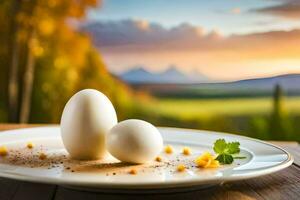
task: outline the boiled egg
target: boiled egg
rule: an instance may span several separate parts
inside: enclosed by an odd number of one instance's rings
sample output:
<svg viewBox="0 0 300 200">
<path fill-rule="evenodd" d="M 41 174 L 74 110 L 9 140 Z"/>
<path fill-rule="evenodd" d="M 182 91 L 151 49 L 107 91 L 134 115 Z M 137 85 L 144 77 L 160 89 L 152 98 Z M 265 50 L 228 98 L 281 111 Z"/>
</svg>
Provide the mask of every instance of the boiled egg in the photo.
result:
<svg viewBox="0 0 300 200">
<path fill-rule="evenodd" d="M 157 128 L 151 124 L 142 120 L 130 119 L 121 122 L 114 126 L 109 132 L 107 136 L 106 145 L 108 150 L 110 154 L 119 160 L 124 162 L 137 163 L 145 163 L 149 161 L 153 161 L 158 154 L 162 151 L 163 145 L 163 140 L 161 135 Z"/>
<path fill-rule="evenodd" d="M 117 116 L 114 107 L 108 98 L 102 93 L 93 89 L 86 89 L 81 91 L 80 91 L 70 98 L 65 107 L 62 114 L 60 126 L 61 128 L 61 135 L 64 146 L 73 159 L 79 159 L 90 160 L 102 158 L 106 152 L 105 142 L 107 133 L 113 126 L 117 124 Z"/>
</svg>

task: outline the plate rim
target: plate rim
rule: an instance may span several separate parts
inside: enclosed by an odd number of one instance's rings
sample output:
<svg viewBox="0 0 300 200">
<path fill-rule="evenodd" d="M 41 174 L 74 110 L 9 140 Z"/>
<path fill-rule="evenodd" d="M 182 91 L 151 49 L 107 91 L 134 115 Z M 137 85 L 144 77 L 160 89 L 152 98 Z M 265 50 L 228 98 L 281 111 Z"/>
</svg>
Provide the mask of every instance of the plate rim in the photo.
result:
<svg viewBox="0 0 300 200">
<path fill-rule="evenodd" d="M 242 180 L 254 178 L 267 175 L 273 173 L 277 172 L 286 168 L 290 166 L 294 161 L 293 156 L 287 151 L 283 148 L 278 146 L 262 140 L 241 135 L 238 135 L 224 132 L 204 130 L 191 129 L 187 128 L 167 127 L 160 127 L 156 127 L 160 130 L 173 130 L 182 131 L 187 130 L 187 131 L 196 133 L 198 132 L 222 135 L 226 135 L 231 137 L 235 137 L 242 138 L 246 140 L 250 140 L 261 144 L 270 146 L 277 149 L 281 151 L 287 155 L 287 159 L 281 163 L 274 166 L 265 168 L 258 171 L 254 174 L 248 174 L 240 176 L 220 177 L 216 177 L 212 179 L 201 180 L 197 179 L 184 180 L 184 179 L 179 180 L 175 180 L 160 182 L 139 183 L 138 185 L 135 183 L 120 182 L 107 184 L 103 182 L 75 182 L 68 180 L 67 181 L 59 178 L 51 177 L 46 177 L 28 176 L 12 172 L 8 173 L 0 171 L 0 177 L 23 181 L 30 182 L 70 186 L 87 188 L 116 189 L 157 189 L 161 188 L 161 189 L 189 187 L 211 184 L 216 184 L 220 183 L 237 181 Z M 33 129 L 39 129 L 58 128 L 61 126 L 53 124 L 55 125 L 38 126 L 36 127 L 30 127 L 0 131 L 0 136 L 4 133 L 8 133 L 16 131 L 28 130 Z"/>
</svg>

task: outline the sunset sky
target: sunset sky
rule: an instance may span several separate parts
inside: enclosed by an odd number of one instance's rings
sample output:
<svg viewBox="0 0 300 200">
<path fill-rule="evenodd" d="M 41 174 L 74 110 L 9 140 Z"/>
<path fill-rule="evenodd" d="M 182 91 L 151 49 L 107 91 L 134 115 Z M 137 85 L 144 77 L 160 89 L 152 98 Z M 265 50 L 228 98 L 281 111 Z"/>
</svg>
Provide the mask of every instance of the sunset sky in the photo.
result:
<svg viewBox="0 0 300 200">
<path fill-rule="evenodd" d="M 162 71 L 170 65 L 176 65 L 181 71 L 190 72 L 196 70 L 215 80 L 232 80 L 281 74 L 286 73 L 300 73 L 300 0 L 212 0 L 208 1 L 202 0 L 155 0 L 149 1 L 143 0 L 103 0 L 102 6 L 89 12 L 87 25 L 96 45 L 98 46 L 109 69 L 114 72 L 119 73 L 135 66 L 143 66 L 152 71 Z"/>
</svg>

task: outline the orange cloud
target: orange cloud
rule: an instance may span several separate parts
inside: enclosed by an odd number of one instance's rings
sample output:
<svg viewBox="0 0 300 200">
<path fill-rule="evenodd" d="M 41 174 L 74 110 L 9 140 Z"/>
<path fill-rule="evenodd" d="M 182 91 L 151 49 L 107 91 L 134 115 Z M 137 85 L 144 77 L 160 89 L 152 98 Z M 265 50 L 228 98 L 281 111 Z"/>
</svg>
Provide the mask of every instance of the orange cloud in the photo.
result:
<svg viewBox="0 0 300 200">
<path fill-rule="evenodd" d="M 261 13 L 268 14 L 281 17 L 290 19 L 299 20 L 300 18 L 300 1 L 298 0 L 281 0 L 282 2 L 281 4 L 273 6 L 252 10 L 255 12 Z"/>
<path fill-rule="evenodd" d="M 150 23 L 143 20 L 123 20 L 121 21 L 98 22 L 85 25 L 83 29 L 90 33 L 96 45 L 102 47 L 127 46 L 135 45 L 136 46 L 151 46 L 159 44 L 162 45 L 167 45 L 167 46 L 180 43 L 187 45 L 191 45 L 196 40 L 208 38 L 213 37 L 217 33 L 205 34 L 205 33 L 202 27 L 193 26 L 187 23 L 184 23 L 178 26 L 168 29 L 165 28 L 159 24 L 154 23 Z"/>
<path fill-rule="evenodd" d="M 93 24 L 85 27 L 93 37 L 95 43 L 101 50 L 108 65 L 115 71 L 138 64 L 149 66 L 154 70 L 159 70 L 173 63 L 185 70 L 190 71 L 196 68 L 208 76 L 226 79 L 230 79 L 253 76 L 260 74 L 267 74 L 300 71 L 300 30 L 282 31 L 272 31 L 261 33 L 256 33 L 241 35 L 224 36 L 216 31 L 206 32 L 203 28 L 193 26 L 189 24 L 183 24 L 173 28 L 167 29 L 158 24 L 148 23 L 146 29 L 136 21 L 129 20 L 125 21 Z"/>
<path fill-rule="evenodd" d="M 137 21 L 126 21 L 119 24 L 95 24 L 91 25 L 92 29 L 88 29 L 94 38 L 95 44 L 105 52 L 118 53 L 131 52 L 135 53 L 158 52 L 188 52 L 209 53 L 227 55 L 239 55 L 239 58 L 255 58 L 257 59 L 270 58 L 274 59 L 279 58 L 299 58 L 300 46 L 300 30 L 284 31 L 273 31 L 262 33 L 257 33 L 242 35 L 232 35 L 226 37 L 216 31 L 206 33 L 204 29 L 200 27 L 196 27 L 188 24 L 184 24 L 168 29 L 156 24 L 148 24 L 146 29 Z"/>
</svg>

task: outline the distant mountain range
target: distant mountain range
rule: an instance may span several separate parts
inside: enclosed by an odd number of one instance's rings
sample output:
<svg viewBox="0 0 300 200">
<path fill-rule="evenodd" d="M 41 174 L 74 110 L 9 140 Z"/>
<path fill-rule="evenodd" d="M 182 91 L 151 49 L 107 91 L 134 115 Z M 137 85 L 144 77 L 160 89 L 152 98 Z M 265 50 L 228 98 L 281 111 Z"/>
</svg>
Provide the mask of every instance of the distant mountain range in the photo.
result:
<svg viewBox="0 0 300 200">
<path fill-rule="evenodd" d="M 191 84 L 208 82 L 210 80 L 205 76 L 196 71 L 192 72 L 194 73 L 188 74 L 184 73 L 178 70 L 176 66 L 172 65 L 165 70 L 165 71 L 158 73 L 154 73 L 147 71 L 144 67 L 140 66 L 135 67 L 126 72 L 119 75 L 120 79 L 130 84 Z"/>
<path fill-rule="evenodd" d="M 186 75 L 177 70 L 173 67 L 172 67 L 163 72 L 156 74 L 150 73 L 142 68 L 137 68 L 122 74 L 123 80 L 130 84 L 134 89 L 148 92 L 156 96 L 165 97 L 188 98 L 200 98 L 239 97 L 246 97 L 269 96 L 273 94 L 274 89 L 277 84 L 280 85 L 286 95 L 291 96 L 300 95 L 300 74 L 289 74 L 270 77 L 263 78 L 249 79 L 230 82 L 216 82 L 210 81 L 205 77 L 196 75 L 197 79 L 193 79 L 191 75 Z"/>
<path fill-rule="evenodd" d="M 300 74 L 284 74 L 286 75 L 282 75 L 276 76 L 263 78 L 251 79 L 242 80 L 229 83 L 225 83 L 229 86 L 256 88 L 263 90 L 273 89 L 276 84 L 278 84 L 283 88 L 286 90 L 300 90 Z"/>
<path fill-rule="evenodd" d="M 221 87 L 234 89 L 247 88 L 252 89 L 256 88 L 260 90 L 268 90 L 273 89 L 276 84 L 279 84 L 283 89 L 288 90 L 300 90 L 300 74 L 287 74 L 269 77 L 261 78 L 248 79 L 230 82 L 223 82 L 215 83 L 207 77 L 196 71 L 190 74 L 186 74 L 180 71 L 175 66 L 171 66 L 164 71 L 160 73 L 153 73 L 148 71 L 142 67 L 136 67 L 118 76 L 122 79 L 122 80 L 130 84 L 167 84 L 188 85 L 192 85 L 200 87 L 203 86 Z"/>
</svg>

